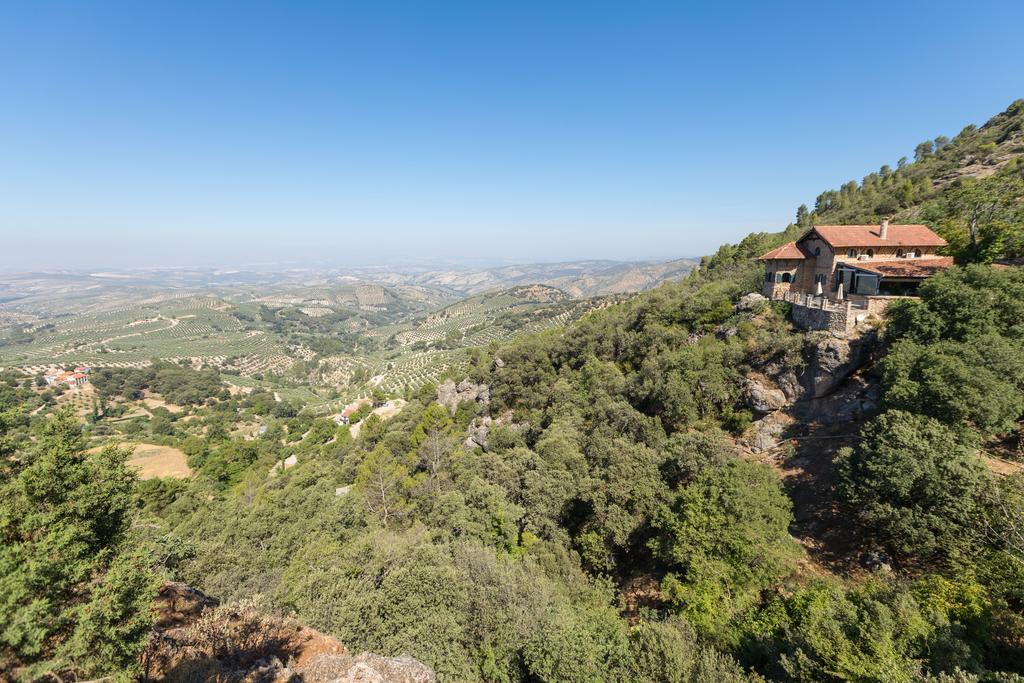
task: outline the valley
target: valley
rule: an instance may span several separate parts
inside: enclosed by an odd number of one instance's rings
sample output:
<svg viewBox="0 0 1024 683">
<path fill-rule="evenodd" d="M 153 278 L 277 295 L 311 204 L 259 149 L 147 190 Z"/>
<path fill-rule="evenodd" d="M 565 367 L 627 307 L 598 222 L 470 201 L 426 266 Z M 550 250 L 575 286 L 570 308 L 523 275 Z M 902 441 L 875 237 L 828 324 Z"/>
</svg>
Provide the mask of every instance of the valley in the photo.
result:
<svg viewBox="0 0 1024 683">
<path fill-rule="evenodd" d="M 327 400 L 344 402 L 378 388 L 397 397 L 438 379 L 447 369 L 464 360 L 469 350 L 511 340 L 514 335 L 563 326 L 591 311 L 614 303 L 624 295 L 617 292 L 582 298 L 545 284 L 514 285 L 526 272 L 565 284 L 570 276 L 590 284 L 569 286 L 575 292 L 604 290 L 592 283 L 611 268 L 621 276 L 636 269 L 646 274 L 633 282 L 642 288 L 689 269 L 675 262 L 667 267 L 598 264 L 596 276 L 590 263 L 527 267 L 486 277 L 487 283 L 506 287 L 480 292 L 476 275 L 401 276 L 426 283 L 342 283 L 357 276 L 323 276 L 282 287 L 278 275 L 233 275 L 204 282 L 182 275 L 38 275 L 16 277 L 6 282 L 7 296 L 0 306 L 0 367 L 37 377 L 56 367 L 142 368 L 155 359 L 220 370 L 240 388 L 263 387 L 313 403 L 314 410 L 328 409 Z M 381 280 L 399 280 L 399 275 L 383 276 Z M 652 268 L 660 277 L 647 277 Z"/>
</svg>

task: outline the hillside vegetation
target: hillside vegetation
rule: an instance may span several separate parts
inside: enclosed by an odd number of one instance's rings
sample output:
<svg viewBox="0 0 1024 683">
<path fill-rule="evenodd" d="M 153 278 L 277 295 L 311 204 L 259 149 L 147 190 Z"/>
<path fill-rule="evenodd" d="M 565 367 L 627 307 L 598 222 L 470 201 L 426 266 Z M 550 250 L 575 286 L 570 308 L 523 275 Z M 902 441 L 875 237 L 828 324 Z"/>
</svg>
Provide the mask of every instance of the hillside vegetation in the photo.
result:
<svg viewBox="0 0 1024 683">
<path fill-rule="evenodd" d="M 1024 268 L 994 269 L 986 261 L 1011 254 L 1020 217 L 1019 164 L 1011 157 L 989 174 L 974 173 L 979 153 L 955 151 L 994 144 L 1010 156 L 1023 113 L 1017 104 L 991 123 L 890 173 L 907 181 L 930 176 L 929 188 L 895 210 L 920 213 L 944 207 L 944 234 L 970 229 L 969 205 L 954 202 L 959 192 L 997 192 L 999 210 L 975 221 L 976 241 L 950 242 L 962 264 L 928 281 L 917 299 L 892 305 L 884 328 L 857 331 L 872 350 L 854 379 L 878 392 L 878 400 L 835 422 L 834 448 L 796 432 L 768 456 L 745 446 L 769 413 L 750 400 L 751 378 L 813 372 L 813 351 L 834 338 L 795 329 L 783 304 L 741 298 L 760 286 L 761 267 L 753 258 L 817 221 L 874 220 L 889 190 L 849 189 L 844 207 L 823 204 L 779 234 L 758 234 L 722 248 L 686 279 L 592 311 L 575 322 L 466 350 L 463 360 L 415 390 L 397 415 L 363 417 L 358 434 L 265 391 L 230 395 L 209 374 L 158 365 L 149 373 L 113 372 L 102 381 L 112 416 L 92 415 L 84 430 L 67 412 L 51 416 L 25 378 L 10 376 L 0 388 L 0 583 L 0 670 L 29 679 L 54 671 L 67 678 L 138 672 L 138 656 L 148 639 L 149 601 L 160 580 L 179 579 L 221 599 L 280 617 L 292 615 L 355 651 L 413 655 L 447 681 L 727 681 L 1017 682 L 1024 673 Z M 88 456 L 87 447 L 119 428 L 111 421 L 146 389 L 173 392 L 189 407 L 128 421 L 188 454 L 192 478 L 136 481 L 116 448 Z M 829 473 L 811 498 L 785 473 L 800 459 Z M 833 529 L 808 529 L 803 516 L 818 513 L 833 521 Z M 830 396 L 816 396 L 804 409 L 822 408 Z M 212 394 L 200 405 L 192 393 L 203 386 Z M 558 296 L 532 287 L 528 297 Z"/>
</svg>

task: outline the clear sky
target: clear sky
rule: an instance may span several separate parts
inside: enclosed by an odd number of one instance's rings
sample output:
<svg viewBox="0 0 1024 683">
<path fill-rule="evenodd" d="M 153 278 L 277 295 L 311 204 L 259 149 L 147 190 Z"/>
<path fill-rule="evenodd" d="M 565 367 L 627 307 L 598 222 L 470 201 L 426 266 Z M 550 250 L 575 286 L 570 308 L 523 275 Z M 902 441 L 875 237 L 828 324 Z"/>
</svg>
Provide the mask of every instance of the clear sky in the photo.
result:
<svg viewBox="0 0 1024 683">
<path fill-rule="evenodd" d="M 800 203 L 911 153 L 916 142 L 984 121 L 1024 94 L 1024 2 L 577 2 L 200 2 L 136 2 L 4 3 L 0 11 L 0 267 L 103 267 L 317 260 L 365 264 L 438 257 L 531 261 L 583 258 L 660 259 L 700 255 L 753 230 L 782 229 Z"/>
</svg>

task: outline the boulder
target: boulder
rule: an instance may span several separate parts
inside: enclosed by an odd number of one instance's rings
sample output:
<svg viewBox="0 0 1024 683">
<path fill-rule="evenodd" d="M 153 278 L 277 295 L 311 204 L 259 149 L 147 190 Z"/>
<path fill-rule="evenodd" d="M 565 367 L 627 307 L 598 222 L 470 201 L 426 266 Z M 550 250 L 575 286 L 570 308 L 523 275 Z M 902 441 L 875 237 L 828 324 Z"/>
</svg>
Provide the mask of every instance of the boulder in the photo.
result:
<svg viewBox="0 0 1024 683">
<path fill-rule="evenodd" d="M 459 404 L 464 401 L 474 401 L 483 405 L 488 405 L 490 401 L 490 391 L 488 386 L 484 384 L 476 384 L 467 379 L 462 380 L 457 386 L 454 381 L 449 379 L 439 385 L 437 389 L 437 402 L 448 408 L 449 412 L 454 415 Z"/>
<path fill-rule="evenodd" d="M 769 413 L 787 406 L 791 402 L 784 391 L 773 385 L 763 378 L 751 377 L 744 382 L 744 395 L 746 404 L 753 410 L 760 413 Z"/>
<path fill-rule="evenodd" d="M 464 442 L 464 448 L 469 452 L 479 447 L 486 449 L 488 436 L 493 428 L 507 426 L 516 429 L 526 429 L 526 424 L 517 424 L 513 422 L 513 415 L 510 410 L 495 419 L 488 415 L 474 418 L 467 429 L 467 437 Z"/>
<path fill-rule="evenodd" d="M 758 309 L 763 303 L 765 303 L 769 300 L 761 294 L 752 292 L 741 297 L 735 308 L 739 311 L 749 311 Z"/>
<path fill-rule="evenodd" d="M 801 377 L 802 383 L 806 391 L 805 398 L 817 398 L 830 394 L 851 375 L 868 363 L 877 343 L 877 331 L 871 330 L 857 335 L 829 335 L 810 347 L 806 352 L 807 362 Z"/>
<path fill-rule="evenodd" d="M 780 412 L 770 414 L 754 423 L 753 430 L 746 442 L 754 453 L 761 453 L 778 447 L 783 441 L 782 436 L 786 429 L 792 422 L 792 418 Z"/>
<path fill-rule="evenodd" d="M 437 680 L 434 672 L 423 664 L 408 655 L 396 657 L 385 657 L 375 654 L 365 652 L 356 656 L 342 655 L 320 655 L 300 670 L 301 680 L 307 683 L 433 683 Z"/>
<path fill-rule="evenodd" d="M 168 583 L 161 588 L 155 606 L 157 621 L 142 656 L 143 680 L 179 681 L 184 682 L 205 680 L 270 683 L 434 683 L 436 676 L 430 668 L 409 656 L 387 657 L 365 652 L 352 657 L 343 644 L 334 638 L 310 628 L 293 618 L 265 614 L 248 605 L 217 605 L 217 601 L 184 584 Z"/>
</svg>

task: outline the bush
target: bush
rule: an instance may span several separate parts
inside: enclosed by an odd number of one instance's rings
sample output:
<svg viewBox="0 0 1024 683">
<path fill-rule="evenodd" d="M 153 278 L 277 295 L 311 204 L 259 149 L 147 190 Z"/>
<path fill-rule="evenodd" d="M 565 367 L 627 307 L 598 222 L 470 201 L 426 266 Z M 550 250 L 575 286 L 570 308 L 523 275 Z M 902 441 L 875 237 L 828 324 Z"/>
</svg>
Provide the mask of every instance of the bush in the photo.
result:
<svg viewBox="0 0 1024 683">
<path fill-rule="evenodd" d="M 907 560 L 936 560 L 959 556 L 968 551 L 976 541 L 975 528 L 977 500 L 985 480 L 984 467 L 966 442 L 969 436 L 954 431 L 934 418 L 901 411 L 887 411 L 871 421 L 861 433 L 861 444 L 855 449 L 843 449 L 838 461 L 840 495 L 865 537 Z"/>
</svg>

